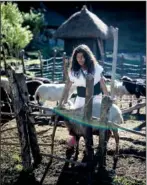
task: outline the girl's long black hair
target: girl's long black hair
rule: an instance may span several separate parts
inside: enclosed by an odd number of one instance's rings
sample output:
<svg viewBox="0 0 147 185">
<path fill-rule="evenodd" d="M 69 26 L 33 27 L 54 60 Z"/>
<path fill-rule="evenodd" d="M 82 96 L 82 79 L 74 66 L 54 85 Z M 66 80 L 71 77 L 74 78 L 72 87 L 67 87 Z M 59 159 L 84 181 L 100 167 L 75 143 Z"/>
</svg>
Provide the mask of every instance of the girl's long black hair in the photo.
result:
<svg viewBox="0 0 147 185">
<path fill-rule="evenodd" d="M 83 55 L 85 59 L 85 65 L 87 69 L 87 72 L 93 74 L 94 74 L 95 70 L 94 71 L 94 66 L 97 62 L 97 61 L 94 55 L 88 46 L 84 44 L 80 44 L 82 45 L 77 46 L 73 51 L 70 64 L 70 69 L 74 74 L 74 76 L 78 77 L 80 73 L 81 66 L 79 64 L 77 60 L 77 58 L 76 58 L 78 53 L 83 53 Z"/>
</svg>

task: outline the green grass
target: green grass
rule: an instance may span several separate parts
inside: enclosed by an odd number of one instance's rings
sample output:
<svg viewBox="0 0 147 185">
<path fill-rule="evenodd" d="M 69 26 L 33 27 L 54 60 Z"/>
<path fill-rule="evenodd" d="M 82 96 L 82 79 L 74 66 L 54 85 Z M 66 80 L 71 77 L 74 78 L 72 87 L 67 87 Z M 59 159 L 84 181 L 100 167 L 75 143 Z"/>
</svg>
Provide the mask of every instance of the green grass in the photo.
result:
<svg viewBox="0 0 147 185">
<path fill-rule="evenodd" d="M 142 179 L 134 179 L 130 177 L 131 178 L 127 177 L 129 178 L 125 177 L 117 177 L 117 175 L 114 179 L 113 183 L 115 184 L 113 185 L 145 185 L 146 183 L 144 178 L 144 180 Z"/>
<path fill-rule="evenodd" d="M 40 64 L 40 60 L 38 59 L 30 59 L 32 60 L 28 60 L 26 64 L 25 62 L 25 65 L 31 65 L 36 64 Z"/>
<path fill-rule="evenodd" d="M 29 56 L 27 57 L 34 58 L 32 59 L 38 58 L 38 51 L 33 51 L 29 52 L 29 51 L 25 53 Z"/>
<path fill-rule="evenodd" d="M 9 64 L 12 62 L 13 62 L 17 65 L 19 65 L 20 64 L 21 66 L 21 60 L 16 58 L 11 58 L 13 59 L 6 59 L 6 63 Z M 27 62 L 23 61 L 25 62 L 25 65 L 40 64 L 40 60 L 38 59 L 30 59 L 32 60 L 27 60 Z M 5 62 L 1 61 L 1 66 L 4 67 L 4 63 Z"/>
<path fill-rule="evenodd" d="M 9 64 L 12 62 L 16 64 L 17 66 L 20 62 L 21 65 L 21 60 L 16 58 L 12 58 L 10 59 L 6 59 L 6 63 Z M 1 67 L 4 67 L 4 62 L 5 61 L 1 60 Z"/>
</svg>

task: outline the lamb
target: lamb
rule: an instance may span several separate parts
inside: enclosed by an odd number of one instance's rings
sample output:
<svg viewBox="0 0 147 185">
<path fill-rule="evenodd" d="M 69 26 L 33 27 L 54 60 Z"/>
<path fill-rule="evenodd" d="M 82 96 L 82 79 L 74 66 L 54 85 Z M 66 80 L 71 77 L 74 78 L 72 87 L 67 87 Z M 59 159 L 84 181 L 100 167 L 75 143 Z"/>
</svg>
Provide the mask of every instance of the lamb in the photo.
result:
<svg viewBox="0 0 147 185">
<path fill-rule="evenodd" d="M 123 95 L 128 95 L 129 94 L 125 87 L 126 86 L 123 86 L 122 82 L 120 82 L 116 80 L 114 82 L 114 94 L 119 97 L 122 98 Z"/>
<path fill-rule="evenodd" d="M 42 105 L 46 100 L 51 101 L 59 101 L 61 98 L 65 85 L 66 84 L 44 84 L 40 85 L 37 89 L 35 93 L 35 100 L 39 103 L 37 104 Z M 76 90 L 76 86 L 74 85 L 73 84 L 69 92 L 69 98 Z"/>
<path fill-rule="evenodd" d="M 76 148 L 76 152 L 74 160 L 77 160 L 78 154 L 79 140 L 82 135 L 86 140 L 85 135 L 85 126 L 81 125 L 83 124 L 78 124 L 73 122 L 69 120 L 65 120 L 65 124 L 68 129 L 70 134 L 76 137 L 76 141 L 77 143 Z M 112 121 L 110 122 L 115 123 L 119 124 L 123 123 L 123 118 L 122 113 L 118 106 L 114 104 L 112 104 L 111 108 L 110 108 L 108 117 L 108 121 Z M 95 117 L 99 118 L 100 117 L 101 103 L 102 102 L 96 102 L 98 103 L 94 103 L 93 106 L 92 116 Z M 116 129 L 114 130 L 112 130 L 112 131 L 114 135 L 116 144 L 115 155 L 114 154 L 115 160 L 119 150 L 119 137 L 118 130 Z M 76 109 L 74 110 L 74 114 L 81 117 L 84 115 L 84 109 L 82 108 L 78 109 Z M 99 135 L 98 134 L 99 128 L 93 128 L 93 134 Z M 109 140 L 111 133 L 110 128 L 108 134 L 108 140 Z"/>
<path fill-rule="evenodd" d="M 114 93 L 115 97 L 119 98 L 121 102 L 123 96 L 126 95 L 130 97 L 131 96 L 131 100 L 132 99 L 132 95 L 129 94 L 129 93 L 126 88 L 123 84 L 123 83 L 117 80 L 114 80 Z M 110 87 L 108 87 L 108 91 L 110 92 L 111 91 Z M 120 106 L 122 107 L 122 103 Z"/>
</svg>

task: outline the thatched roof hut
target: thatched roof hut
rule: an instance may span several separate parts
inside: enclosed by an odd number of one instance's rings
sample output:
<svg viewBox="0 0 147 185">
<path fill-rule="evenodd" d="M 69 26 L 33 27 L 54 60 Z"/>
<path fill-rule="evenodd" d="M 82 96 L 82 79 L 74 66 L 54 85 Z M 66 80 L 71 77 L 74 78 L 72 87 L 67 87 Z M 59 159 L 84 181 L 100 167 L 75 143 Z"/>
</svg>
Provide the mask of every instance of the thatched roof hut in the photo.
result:
<svg viewBox="0 0 147 185">
<path fill-rule="evenodd" d="M 72 52 L 73 48 L 80 44 L 84 44 L 83 43 L 88 45 L 94 53 L 99 60 L 104 53 L 104 46 L 105 40 L 106 40 L 112 37 L 111 32 L 108 26 L 93 13 L 88 10 L 85 5 L 84 5 L 81 11 L 75 13 L 64 22 L 56 31 L 54 36 L 57 38 L 64 39 L 65 43 L 64 46 L 66 47 L 64 48 L 68 55 L 70 55 Z"/>
</svg>

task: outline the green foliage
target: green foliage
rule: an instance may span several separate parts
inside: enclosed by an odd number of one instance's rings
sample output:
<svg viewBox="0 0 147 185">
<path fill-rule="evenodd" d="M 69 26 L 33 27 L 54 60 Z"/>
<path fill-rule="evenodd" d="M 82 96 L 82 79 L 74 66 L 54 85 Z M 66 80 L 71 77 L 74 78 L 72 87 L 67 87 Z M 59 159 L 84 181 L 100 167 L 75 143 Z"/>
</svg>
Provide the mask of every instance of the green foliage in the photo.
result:
<svg viewBox="0 0 147 185">
<path fill-rule="evenodd" d="M 30 30 L 29 31 L 29 26 L 25 26 L 25 27 L 22 26 L 23 22 L 23 18 L 22 14 L 19 10 L 16 3 L 8 2 L 6 3 L 1 3 L 1 33 L 5 35 L 5 38 L 1 41 L 3 42 L 7 42 L 9 46 L 11 53 L 14 53 L 16 57 L 17 56 L 18 56 L 19 51 L 25 47 L 31 40 L 32 38 L 32 34 Z"/>
<path fill-rule="evenodd" d="M 19 164 L 15 165 L 14 169 L 18 172 L 21 172 L 23 170 L 23 166 Z"/>
<path fill-rule="evenodd" d="M 14 169 L 18 172 L 21 172 L 23 170 L 23 166 L 19 164 L 15 165 Z"/>
<path fill-rule="evenodd" d="M 130 177 L 131 178 L 130 180 L 128 176 L 128 178 L 124 177 L 116 177 L 113 182 L 114 185 L 135 185 L 133 184 L 140 185 L 145 185 L 145 180 L 142 180 L 134 179 Z"/>
<path fill-rule="evenodd" d="M 1 6 L 1 13 L 2 19 L 3 17 L 6 21 L 7 20 L 8 23 L 12 25 L 22 24 L 23 23 L 23 19 L 22 15 L 17 6 L 18 5 L 11 2 L 7 2 L 9 3 L 4 4 L 6 3 L 2 3 Z"/>
<path fill-rule="evenodd" d="M 15 162 L 21 162 L 21 160 L 20 156 L 16 153 L 15 152 L 12 156 L 12 158 L 14 161 Z"/>
<path fill-rule="evenodd" d="M 24 21 L 23 24 L 23 26 L 25 26 L 29 25 L 30 29 L 33 33 L 34 37 L 36 34 L 37 36 L 43 26 L 44 22 L 44 14 L 43 14 L 39 12 L 34 11 L 36 10 L 31 9 L 29 13 L 22 13 Z"/>
</svg>

